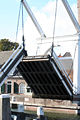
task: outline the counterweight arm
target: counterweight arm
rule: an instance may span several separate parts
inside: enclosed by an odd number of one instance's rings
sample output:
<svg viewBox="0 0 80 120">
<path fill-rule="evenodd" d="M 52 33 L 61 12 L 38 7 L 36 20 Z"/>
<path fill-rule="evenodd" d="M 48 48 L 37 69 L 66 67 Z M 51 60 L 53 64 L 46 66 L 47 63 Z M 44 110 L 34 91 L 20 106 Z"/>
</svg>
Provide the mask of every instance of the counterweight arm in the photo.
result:
<svg viewBox="0 0 80 120">
<path fill-rule="evenodd" d="M 80 27 L 78 22 L 74 14 L 71 9 L 70 5 L 68 4 L 67 0 L 62 0 L 63 5 L 65 6 L 66 10 L 70 17 L 78 33 L 79 31 L 80 33 Z"/>
<path fill-rule="evenodd" d="M 27 0 L 21 0 L 21 1 L 23 4 L 30 17 L 35 25 L 37 29 L 41 36 L 42 37 L 46 37 L 46 36 L 43 31 L 36 18 L 35 17 L 28 4 L 26 1 Z"/>
</svg>

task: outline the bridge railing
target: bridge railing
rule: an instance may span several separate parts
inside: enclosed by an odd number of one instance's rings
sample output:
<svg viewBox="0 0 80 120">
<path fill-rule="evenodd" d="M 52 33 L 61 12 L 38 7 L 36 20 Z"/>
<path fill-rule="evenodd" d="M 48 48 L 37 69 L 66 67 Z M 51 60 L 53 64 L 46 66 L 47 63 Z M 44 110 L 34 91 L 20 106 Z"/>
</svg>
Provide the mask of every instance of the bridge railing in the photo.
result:
<svg viewBox="0 0 80 120">
<path fill-rule="evenodd" d="M 57 56 L 53 50 L 53 58 L 58 66 L 59 69 L 65 77 L 66 77 L 67 81 L 71 87 L 72 88 L 73 88 L 73 84 L 72 81 L 69 76 L 62 64 L 59 60 Z"/>
<path fill-rule="evenodd" d="M 1 66 L 0 73 L 0 87 L 8 77 L 9 75 L 13 73 L 15 69 L 22 59 L 23 57 L 23 53 L 24 55 L 23 51 L 23 47 L 21 46 L 19 46 L 12 54 L 10 57 L 2 67 Z"/>
<path fill-rule="evenodd" d="M 18 47 L 12 54 L 3 66 L 1 67 L 0 72 L 0 73 L 3 72 L 3 71 L 7 66 L 10 62 L 15 56 L 18 52 L 21 47 L 22 46 L 18 46 Z"/>
</svg>

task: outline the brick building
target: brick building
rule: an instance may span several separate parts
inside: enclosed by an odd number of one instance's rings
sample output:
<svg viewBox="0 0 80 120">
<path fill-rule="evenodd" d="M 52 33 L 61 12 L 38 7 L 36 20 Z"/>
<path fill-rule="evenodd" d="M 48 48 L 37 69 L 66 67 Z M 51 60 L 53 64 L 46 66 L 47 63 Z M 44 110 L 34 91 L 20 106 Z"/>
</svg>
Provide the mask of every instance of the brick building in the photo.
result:
<svg viewBox="0 0 80 120">
<path fill-rule="evenodd" d="M 22 77 L 16 69 L 14 73 L 12 74 L 14 75 L 9 76 L 8 78 L 2 86 L 1 89 L 1 93 L 4 93 L 2 94 L 7 93 L 8 93 L 12 95 L 13 94 L 26 94 L 24 95 L 29 94 L 30 96 L 31 92 L 31 89 L 30 88 Z M 13 52 L 14 51 L 4 51 L 0 52 L 0 67 L 5 63 Z"/>
</svg>

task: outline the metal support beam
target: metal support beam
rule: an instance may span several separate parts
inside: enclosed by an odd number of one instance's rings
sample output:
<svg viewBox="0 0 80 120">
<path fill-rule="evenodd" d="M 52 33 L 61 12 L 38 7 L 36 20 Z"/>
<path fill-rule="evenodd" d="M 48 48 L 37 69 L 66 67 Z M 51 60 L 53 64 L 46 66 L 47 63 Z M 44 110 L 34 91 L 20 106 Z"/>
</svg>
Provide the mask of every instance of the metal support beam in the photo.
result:
<svg viewBox="0 0 80 120">
<path fill-rule="evenodd" d="M 66 1 L 68 0 L 62 0 L 63 5 L 65 6 L 66 10 L 70 17 L 78 33 L 79 31 L 80 33 L 80 27 L 78 22 L 70 6 L 68 2 Z"/>
<path fill-rule="evenodd" d="M 30 8 L 27 2 L 25 1 L 27 0 L 21 0 L 21 1 L 23 4 L 25 8 L 33 22 L 41 36 L 42 37 L 46 37 L 46 36 L 43 31 L 38 22 Z"/>
<path fill-rule="evenodd" d="M 73 72 L 74 72 L 73 77 L 73 82 L 74 88 L 73 86 L 74 94 L 80 94 L 80 26 L 78 22 L 71 9 L 67 1 L 68 0 L 62 0 L 62 2 L 64 5 L 73 23 L 76 29 L 79 34 L 78 36 L 78 40 L 76 52 L 74 61 Z"/>
</svg>

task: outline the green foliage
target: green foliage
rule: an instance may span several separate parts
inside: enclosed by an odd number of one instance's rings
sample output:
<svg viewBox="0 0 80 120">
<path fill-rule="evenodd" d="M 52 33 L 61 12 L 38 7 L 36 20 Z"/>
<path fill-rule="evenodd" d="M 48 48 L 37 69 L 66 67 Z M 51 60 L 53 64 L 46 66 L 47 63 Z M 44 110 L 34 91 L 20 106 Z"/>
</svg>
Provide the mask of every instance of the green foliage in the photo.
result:
<svg viewBox="0 0 80 120">
<path fill-rule="evenodd" d="M 10 42 L 9 39 L 1 39 L 0 42 L 0 51 L 9 51 L 15 49 L 19 46 L 19 44 L 15 42 Z"/>
</svg>

